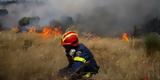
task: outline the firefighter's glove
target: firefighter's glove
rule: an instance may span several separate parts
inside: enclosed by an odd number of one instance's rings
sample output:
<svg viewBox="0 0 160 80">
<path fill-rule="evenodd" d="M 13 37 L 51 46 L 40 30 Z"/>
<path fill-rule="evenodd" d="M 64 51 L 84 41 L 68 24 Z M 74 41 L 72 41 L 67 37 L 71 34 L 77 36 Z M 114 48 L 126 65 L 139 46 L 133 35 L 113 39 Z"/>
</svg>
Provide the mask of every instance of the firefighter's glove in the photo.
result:
<svg viewBox="0 0 160 80">
<path fill-rule="evenodd" d="M 74 56 L 76 52 L 76 50 L 75 49 L 71 49 L 69 53 L 70 56 L 74 57 Z"/>
</svg>

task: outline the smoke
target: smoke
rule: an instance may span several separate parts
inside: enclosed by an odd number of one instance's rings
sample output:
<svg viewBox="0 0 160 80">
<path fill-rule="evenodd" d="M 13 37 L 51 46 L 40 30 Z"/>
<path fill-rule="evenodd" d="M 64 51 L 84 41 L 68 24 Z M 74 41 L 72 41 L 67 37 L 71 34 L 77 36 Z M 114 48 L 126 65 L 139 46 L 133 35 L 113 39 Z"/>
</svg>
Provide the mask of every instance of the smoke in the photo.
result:
<svg viewBox="0 0 160 80">
<path fill-rule="evenodd" d="M 26 16 L 38 16 L 41 18 L 40 25 L 44 25 L 48 24 L 50 20 L 56 19 L 60 19 L 64 16 L 69 16 L 73 18 L 76 24 L 77 24 L 81 31 L 88 31 L 106 35 L 115 35 L 125 31 L 132 31 L 134 25 L 139 25 L 151 18 L 160 16 L 160 0 L 40 0 L 42 1 L 41 3 L 33 2 L 23 3 L 23 2 L 15 4 L 11 4 L 5 7 L 8 9 L 9 13 L 5 18 L 6 26 L 10 26 L 17 25 L 18 20 Z M 32 1 L 34 0 L 29 0 Z"/>
<path fill-rule="evenodd" d="M 65 0 L 67 1 L 61 0 L 18 0 L 21 2 L 10 4 L 8 4 L 5 8 L 8 10 L 9 14 L 7 16 L 3 17 L 3 21 L 4 19 L 6 23 L 5 26 L 10 26 L 17 25 L 17 23 L 21 18 L 26 17 L 32 17 L 39 16 L 41 18 L 40 25 L 47 25 L 50 21 L 54 19 L 58 19 L 58 20 L 65 16 L 70 16 L 74 18 L 77 15 L 75 14 L 80 14 L 84 12 L 85 7 L 89 6 L 90 5 L 85 5 L 85 2 L 89 3 L 87 1 L 83 0 Z"/>
<path fill-rule="evenodd" d="M 80 19 L 79 20 L 80 25 L 83 25 L 83 27 L 80 27 L 83 29 L 85 25 L 85 30 L 89 31 L 98 32 L 99 34 L 110 35 L 115 35 L 119 34 L 123 32 L 129 32 L 133 31 L 133 27 L 136 25 L 140 25 L 144 23 L 147 20 L 154 17 L 160 17 L 160 4 L 159 6 L 160 0 L 124 0 L 105 0 L 97 1 L 99 0 L 94 0 L 94 8 L 89 12 L 84 13 L 84 14 L 79 16 Z M 86 28 L 87 27 L 89 28 Z"/>
</svg>

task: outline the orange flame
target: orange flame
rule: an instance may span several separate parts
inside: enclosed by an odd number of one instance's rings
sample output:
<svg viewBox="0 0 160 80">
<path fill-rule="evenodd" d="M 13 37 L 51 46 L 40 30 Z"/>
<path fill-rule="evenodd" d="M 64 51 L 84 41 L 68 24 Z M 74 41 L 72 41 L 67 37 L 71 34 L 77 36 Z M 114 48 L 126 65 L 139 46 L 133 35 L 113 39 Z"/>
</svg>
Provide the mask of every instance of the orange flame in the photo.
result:
<svg viewBox="0 0 160 80">
<path fill-rule="evenodd" d="M 62 33 L 61 27 L 56 27 L 53 29 L 53 33 L 54 37 L 57 37 L 61 35 Z"/>
<path fill-rule="evenodd" d="M 62 33 L 62 31 L 60 27 L 51 28 L 50 26 L 45 26 L 42 31 L 42 36 L 47 39 L 47 38 L 56 37 L 60 36 Z"/>
<path fill-rule="evenodd" d="M 52 35 L 52 28 L 49 26 L 45 26 L 42 31 L 42 34 L 44 38 L 50 38 Z"/>
<path fill-rule="evenodd" d="M 122 40 L 128 42 L 129 42 L 129 37 L 128 32 L 127 34 L 126 32 L 122 34 Z"/>
<path fill-rule="evenodd" d="M 20 31 L 21 30 L 17 27 L 12 27 L 11 30 L 12 31 L 16 33 Z"/>
<path fill-rule="evenodd" d="M 36 32 L 36 28 L 33 26 L 31 26 L 28 31 L 30 33 Z"/>
</svg>

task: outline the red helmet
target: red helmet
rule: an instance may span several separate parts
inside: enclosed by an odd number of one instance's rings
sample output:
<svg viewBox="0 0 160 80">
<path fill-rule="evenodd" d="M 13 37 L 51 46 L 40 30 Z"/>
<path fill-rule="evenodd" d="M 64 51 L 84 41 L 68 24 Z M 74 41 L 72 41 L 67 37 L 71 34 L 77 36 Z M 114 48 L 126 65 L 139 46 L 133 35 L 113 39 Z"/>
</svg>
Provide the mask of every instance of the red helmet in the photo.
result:
<svg viewBox="0 0 160 80">
<path fill-rule="evenodd" d="M 78 34 L 74 32 L 70 31 L 67 32 L 62 36 L 61 43 L 63 46 L 69 45 L 72 46 L 77 46 L 78 44 Z"/>
</svg>

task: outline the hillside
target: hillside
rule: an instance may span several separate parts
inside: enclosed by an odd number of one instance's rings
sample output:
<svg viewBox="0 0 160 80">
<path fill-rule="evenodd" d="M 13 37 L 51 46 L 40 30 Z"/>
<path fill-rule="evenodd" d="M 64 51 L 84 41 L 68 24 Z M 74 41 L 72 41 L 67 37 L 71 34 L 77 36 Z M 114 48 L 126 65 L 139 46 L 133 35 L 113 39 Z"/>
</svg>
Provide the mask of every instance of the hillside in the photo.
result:
<svg viewBox="0 0 160 80">
<path fill-rule="evenodd" d="M 52 77 L 57 74 L 58 70 L 62 68 L 66 65 L 67 65 L 67 60 L 64 54 L 63 53 L 64 51 L 60 44 L 60 37 L 54 37 L 46 39 L 41 36 L 41 34 L 37 33 L 15 33 L 8 31 L 4 31 L 0 32 L 0 80 L 61 80 L 57 77 Z M 123 41 L 117 38 L 107 38 L 89 39 L 82 37 L 81 36 L 80 41 L 80 42 L 84 43 L 93 53 L 95 58 L 100 66 L 100 69 L 99 73 L 95 76 L 95 80 L 160 80 L 160 56 L 159 52 L 155 53 L 155 55 L 147 57 L 146 53 L 142 39 L 137 39 L 131 40 L 128 42 Z"/>
</svg>

